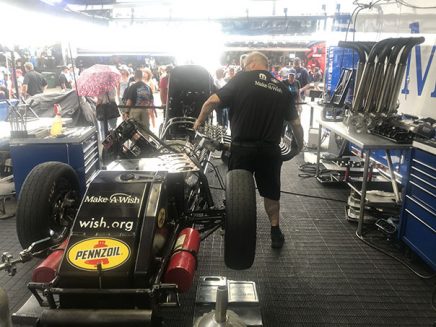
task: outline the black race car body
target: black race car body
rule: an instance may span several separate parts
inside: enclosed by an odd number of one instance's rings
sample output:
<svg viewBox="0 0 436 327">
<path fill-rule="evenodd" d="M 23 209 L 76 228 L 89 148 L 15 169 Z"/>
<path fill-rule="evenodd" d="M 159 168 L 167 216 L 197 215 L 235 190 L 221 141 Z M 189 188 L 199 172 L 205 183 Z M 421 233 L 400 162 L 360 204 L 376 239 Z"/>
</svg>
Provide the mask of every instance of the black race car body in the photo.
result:
<svg viewBox="0 0 436 327">
<path fill-rule="evenodd" d="M 251 266 L 254 259 L 256 235 L 256 206 L 254 182 L 251 173 L 241 170 L 231 171 L 224 181 L 211 159 L 212 152 L 225 148 L 225 132 L 218 126 L 206 125 L 200 134 L 191 129 L 202 105 L 213 90 L 210 76 L 203 68 L 196 66 L 183 66 L 174 68 L 170 80 L 169 99 L 164 123 L 159 137 L 130 119 L 123 122 L 109 134 L 104 143 L 105 168 L 98 172 L 81 198 L 75 173 L 68 165 L 56 162 L 48 162 L 35 167 L 26 179 L 21 191 L 17 209 L 17 229 L 20 242 L 25 250 L 18 261 L 24 261 L 33 256 L 46 256 L 45 260 L 35 269 L 32 280 L 28 286 L 43 310 L 36 322 L 41 326 L 130 326 L 157 324 L 157 314 L 161 307 L 178 305 L 178 293 L 189 290 L 195 271 L 200 241 L 219 229 L 224 229 L 225 263 L 233 269 L 245 269 Z M 212 197 L 208 177 L 211 171 L 225 193 L 225 202 L 216 203 Z M 1 267 L 13 272 L 15 262 L 8 258 Z"/>
</svg>

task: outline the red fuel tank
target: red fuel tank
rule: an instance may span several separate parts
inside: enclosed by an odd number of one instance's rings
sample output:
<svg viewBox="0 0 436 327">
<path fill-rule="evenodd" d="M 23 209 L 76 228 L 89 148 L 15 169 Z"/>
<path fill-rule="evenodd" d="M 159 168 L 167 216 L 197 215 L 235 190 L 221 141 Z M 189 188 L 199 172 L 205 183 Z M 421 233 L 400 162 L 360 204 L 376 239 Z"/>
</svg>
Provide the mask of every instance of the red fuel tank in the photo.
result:
<svg viewBox="0 0 436 327">
<path fill-rule="evenodd" d="M 44 283 L 48 283 L 52 281 L 56 276 L 58 268 L 63 256 L 65 249 L 68 244 L 68 238 L 61 243 L 58 248 L 54 249 L 52 253 L 36 268 L 33 270 L 32 277 L 32 282 Z"/>
<path fill-rule="evenodd" d="M 186 228 L 181 231 L 174 247 L 173 252 L 164 277 L 164 282 L 177 284 L 180 292 L 186 292 L 191 287 L 197 264 L 197 256 L 200 244 L 200 235 L 197 230 L 190 228 Z"/>
</svg>

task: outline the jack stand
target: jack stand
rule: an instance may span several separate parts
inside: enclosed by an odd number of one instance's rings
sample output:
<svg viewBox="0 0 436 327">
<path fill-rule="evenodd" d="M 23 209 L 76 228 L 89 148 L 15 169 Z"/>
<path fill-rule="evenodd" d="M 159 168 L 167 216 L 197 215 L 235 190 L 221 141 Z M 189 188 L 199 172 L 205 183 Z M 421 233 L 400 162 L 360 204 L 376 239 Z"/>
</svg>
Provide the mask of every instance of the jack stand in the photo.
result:
<svg viewBox="0 0 436 327">
<path fill-rule="evenodd" d="M 262 327 L 263 325 L 258 296 L 255 283 L 251 281 L 233 281 L 221 276 L 200 276 L 198 284 L 194 310 L 194 317 L 193 322 L 195 327 L 235 326 L 240 327 L 244 326 L 257 327 Z"/>
</svg>

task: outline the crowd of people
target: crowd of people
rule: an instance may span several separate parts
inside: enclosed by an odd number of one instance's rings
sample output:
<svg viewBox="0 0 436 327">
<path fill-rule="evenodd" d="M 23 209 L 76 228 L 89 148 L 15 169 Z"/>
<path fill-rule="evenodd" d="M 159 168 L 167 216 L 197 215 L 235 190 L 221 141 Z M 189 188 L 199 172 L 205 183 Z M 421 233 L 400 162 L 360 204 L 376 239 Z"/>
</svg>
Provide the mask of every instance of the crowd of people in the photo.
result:
<svg viewBox="0 0 436 327">
<path fill-rule="evenodd" d="M 156 128 L 157 113 L 154 105 L 166 106 L 168 90 L 168 81 L 173 65 L 161 66 L 152 71 L 150 68 L 142 66 L 135 69 L 130 65 L 120 63 L 117 67 L 121 76 L 117 87 L 106 94 L 99 96 L 95 99 L 97 106 L 112 103 L 127 107 L 132 107 L 133 109 L 122 108 L 120 115 L 124 120 L 132 116 L 146 128 Z M 295 99 L 297 103 L 297 111 L 301 113 L 301 108 L 298 104 L 304 100 L 305 93 L 312 88 L 319 90 L 319 84 L 322 80 L 322 72 L 319 67 L 311 66 L 309 70 L 302 66 L 301 58 L 294 58 L 293 62 L 285 66 L 271 65 L 270 72 L 276 79 L 282 81 Z M 47 86 L 47 82 L 41 74 L 34 70 L 32 63 L 28 62 L 23 65 L 25 73 L 20 69 L 16 69 L 19 96 L 26 98 L 43 92 Z M 241 66 L 234 63 L 230 65 L 220 67 L 215 70 L 214 77 L 215 90 L 222 88 L 242 70 Z M 80 75 L 80 70 L 69 65 L 62 68 L 57 78 L 62 91 L 67 91 L 75 88 L 75 83 Z M 0 99 L 14 97 L 16 92 L 10 74 L 4 71 L 0 71 L 5 82 L 9 80 L 9 88 L 0 81 Z M 229 125 L 228 107 L 216 107 L 215 114 L 217 123 L 227 129 Z M 115 128 L 119 116 L 108 119 L 108 129 Z M 102 122 L 98 120 L 97 125 L 101 139 L 106 133 Z M 139 105 L 143 109 L 136 109 Z M 159 97 L 154 96 L 159 92 Z"/>
</svg>

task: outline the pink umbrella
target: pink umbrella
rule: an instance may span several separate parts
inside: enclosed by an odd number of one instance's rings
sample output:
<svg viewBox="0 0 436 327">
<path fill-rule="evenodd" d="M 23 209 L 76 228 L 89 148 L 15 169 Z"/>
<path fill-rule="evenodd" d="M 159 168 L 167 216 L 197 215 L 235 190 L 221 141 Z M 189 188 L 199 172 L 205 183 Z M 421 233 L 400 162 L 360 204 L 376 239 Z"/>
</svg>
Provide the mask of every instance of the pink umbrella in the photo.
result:
<svg viewBox="0 0 436 327">
<path fill-rule="evenodd" d="M 115 66 L 97 64 L 90 67 L 82 72 L 77 80 L 77 91 L 79 96 L 98 96 L 109 92 L 113 90 L 113 88 L 117 86 L 121 78 L 121 74 Z"/>
</svg>

